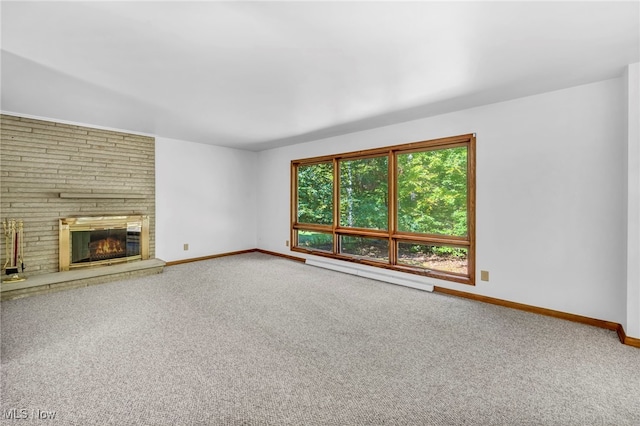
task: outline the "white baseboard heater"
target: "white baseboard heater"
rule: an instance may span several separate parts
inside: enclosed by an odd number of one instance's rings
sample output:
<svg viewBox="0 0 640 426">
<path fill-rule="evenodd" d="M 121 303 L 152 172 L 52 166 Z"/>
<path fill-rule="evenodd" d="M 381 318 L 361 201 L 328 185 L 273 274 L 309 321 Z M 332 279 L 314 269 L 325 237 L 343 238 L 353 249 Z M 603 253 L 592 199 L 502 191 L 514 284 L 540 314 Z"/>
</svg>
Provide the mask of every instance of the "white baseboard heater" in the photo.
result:
<svg viewBox="0 0 640 426">
<path fill-rule="evenodd" d="M 395 274 L 387 273 L 378 270 L 378 268 L 344 262 L 321 259 L 306 259 L 306 265 L 314 266 L 354 275 L 376 280 L 390 283 L 430 292 L 434 291 L 434 285 L 413 279 L 402 277 Z"/>
</svg>

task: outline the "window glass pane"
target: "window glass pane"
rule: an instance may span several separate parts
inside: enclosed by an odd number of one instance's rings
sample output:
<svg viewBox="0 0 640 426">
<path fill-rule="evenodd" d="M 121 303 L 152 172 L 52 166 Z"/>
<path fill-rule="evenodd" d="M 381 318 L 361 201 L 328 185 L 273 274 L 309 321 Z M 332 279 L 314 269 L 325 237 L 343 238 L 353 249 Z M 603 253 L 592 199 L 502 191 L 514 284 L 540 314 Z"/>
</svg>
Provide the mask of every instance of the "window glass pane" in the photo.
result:
<svg viewBox="0 0 640 426">
<path fill-rule="evenodd" d="M 428 245 L 408 242 L 398 242 L 398 264 L 412 266 L 441 271 L 457 273 L 467 275 L 468 273 L 468 249 L 445 246 Z"/>
<path fill-rule="evenodd" d="M 404 154 L 398 154 L 398 180 L 397 184 L 398 196 L 398 231 L 467 237 L 467 147 L 457 147 L 444 149 Z"/>
<path fill-rule="evenodd" d="M 333 163 L 323 163 L 311 165 L 302 165 L 298 167 L 298 192 L 297 219 L 298 223 L 322 224 L 329 225 L 333 223 Z"/>
<path fill-rule="evenodd" d="M 379 261 L 388 262 L 389 260 L 389 249 L 388 240 L 379 238 L 348 236 L 344 235 L 340 237 L 340 252 L 343 254 L 347 254 Z"/>
<path fill-rule="evenodd" d="M 331 252 L 333 251 L 333 237 L 331 233 L 317 232 L 313 231 L 297 230 L 297 245 L 302 248 L 309 249 L 319 250 Z"/>
<path fill-rule="evenodd" d="M 388 156 L 365 159 L 351 160 L 344 160 L 340 162 L 340 226 L 387 230 L 388 226 Z"/>
</svg>

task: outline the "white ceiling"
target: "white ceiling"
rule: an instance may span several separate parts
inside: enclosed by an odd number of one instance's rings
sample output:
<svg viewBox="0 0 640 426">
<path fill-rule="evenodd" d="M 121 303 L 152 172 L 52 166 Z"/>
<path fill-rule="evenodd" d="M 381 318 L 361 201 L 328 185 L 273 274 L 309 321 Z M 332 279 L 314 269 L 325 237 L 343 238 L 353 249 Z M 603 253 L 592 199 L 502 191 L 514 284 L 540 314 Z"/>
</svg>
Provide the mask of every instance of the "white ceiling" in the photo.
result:
<svg viewBox="0 0 640 426">
<path fill-rule="evenodd" d="M 217 145 L 256 150 L 297 143 L 620 76 L 626 64 L 640 61 L 640 2 L 142 2 L 1 2 L 2 111 L 89 124 Z"/>
</svg>

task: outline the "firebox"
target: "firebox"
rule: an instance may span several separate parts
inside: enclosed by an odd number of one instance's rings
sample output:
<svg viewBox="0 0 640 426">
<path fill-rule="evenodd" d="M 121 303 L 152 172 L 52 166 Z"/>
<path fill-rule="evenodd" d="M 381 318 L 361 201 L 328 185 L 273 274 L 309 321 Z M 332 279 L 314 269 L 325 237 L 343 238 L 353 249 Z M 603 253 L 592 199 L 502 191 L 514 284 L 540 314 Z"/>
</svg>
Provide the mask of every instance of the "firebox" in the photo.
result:
<svg viewBox="0 0 640 426">
<path fill-rule="evenodd" d="M 91 266 L 106 265 L 149 258 L 149 221 L 148 216 L 101 216 L 97 217 L 64 218 L 59 220 L 60 238 L 59 249 L 60 253 L 59 266 L 60 271 Z"/>
</svg>

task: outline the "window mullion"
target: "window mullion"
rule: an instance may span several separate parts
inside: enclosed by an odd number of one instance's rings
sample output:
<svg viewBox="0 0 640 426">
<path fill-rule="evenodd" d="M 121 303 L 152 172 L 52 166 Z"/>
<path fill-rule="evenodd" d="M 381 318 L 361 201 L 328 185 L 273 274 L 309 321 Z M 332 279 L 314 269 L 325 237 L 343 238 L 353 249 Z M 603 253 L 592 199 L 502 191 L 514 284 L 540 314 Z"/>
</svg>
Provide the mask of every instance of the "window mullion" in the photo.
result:
<svg viewBox="0 0 640 426">
<path fill-rule="evenodd" d="M 475 222 L 476 200 L 476 156 L 475 152 L 476 146 L 475 132 L 469 139 L 467 150 L 468 154 L 467 157 L 467 221 L 468 231 L 467 236 L 470 242 L 470 254 L 468 258 L 468 272 L 471 283 L 475 283 L 475 241 L 476 227 Z"/>
<path fill-rule="evenodd" d="M 290 210 L 290 216 L 292 225 L 293 225 L 297 223 L 298 207 L 297 209 L 298 199 L 298 165 L 292 162 L 291 170 L 290 185 L 291 189 Z M 293 226 L 292 226 L 290 230 L 290 247 L 297 247 L 297 233 Z"/>
<path fill-rule="evenodd" d="M 340 190 L 340 175 L 339 162 L 337 158 L 333 158 L 333 171 L 334 175 L 333 180 L 334 180 L 333 191 L 333 222 L 332 226 L 333 242 L 333 253 L 338 255 L 339 251 L 339 245 L 338 236 L 335 230 L 339 227 L 340 204 L 340 196 L 339 198 Z"/>
<path fill-rule="evenodd" d="M 397 189 L 396 185 L 397 179 L 397 169 L 396 156 L 394 150 L 389 150 L 388 167 L 388 229 L 389 235 L 388 239 L 389 243 L 389 263 L 394 266 L 397 262 L 397 247 L 393 235 L 397 230 Z"/>
</svg>

